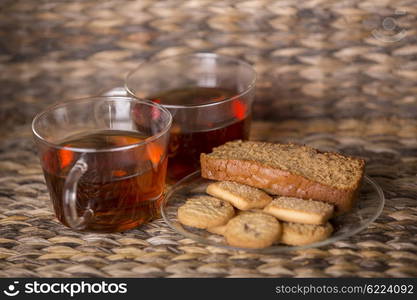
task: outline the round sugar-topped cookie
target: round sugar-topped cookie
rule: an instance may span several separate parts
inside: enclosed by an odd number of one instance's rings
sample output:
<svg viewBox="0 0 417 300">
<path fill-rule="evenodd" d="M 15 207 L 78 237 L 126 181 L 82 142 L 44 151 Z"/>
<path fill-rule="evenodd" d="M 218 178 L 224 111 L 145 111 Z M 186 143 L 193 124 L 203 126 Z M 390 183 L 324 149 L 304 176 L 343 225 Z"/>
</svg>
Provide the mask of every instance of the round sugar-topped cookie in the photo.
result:
<svg viewBox="0 0 417 300">
<path fill-rule="evenodd" d="M 284 222 L 283 225 L 283 229 L 282 238 L 281 242 L 288 245 L 298 246 L 305 245 L 321 241 L 329 237 L 333 231 L 332 225 L 328 222 L 323 225 L 317 225 L 294 223 L 288 223 Z"/>
<path fill-rule="evenodd" d="M 228 222 L 224 235 L 228 244 L 232 246 L 247 248 L 264 248 L 269 246 L 276 242 L 281 233 L 281 225 L 274 217 L 260 212 L 245 212 L 235 217 Z"/>
<path fill-rule="evenodd" d="M 179 222 L 185 225 L 193 227 L 205 229 L 207 228 L 219 226 L 224 224 L 234 216 L 234 208 L 230 203 L 210 196 L 199 196 L 190 198 L 179 208 L 177 214 Z"/>
<path fill-rule="evenodd" d="M 208 232 L 220 235 L 224 235 L 225 232 L 227 227 L 227 224 L 222 225 L 213 227 L 206 228 Z"/>
</svg>

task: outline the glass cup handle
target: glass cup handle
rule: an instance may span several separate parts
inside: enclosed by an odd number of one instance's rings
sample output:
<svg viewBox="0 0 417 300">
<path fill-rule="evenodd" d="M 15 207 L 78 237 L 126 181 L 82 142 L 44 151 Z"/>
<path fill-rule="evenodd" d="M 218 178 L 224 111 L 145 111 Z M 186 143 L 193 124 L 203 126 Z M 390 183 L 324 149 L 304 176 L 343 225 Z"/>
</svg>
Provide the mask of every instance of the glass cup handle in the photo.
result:
<svg viewBox="0 0 417 300">
<path fill-rule="evenodd" d="M 78 216 L 77 209 L 77 189 L 78 181 L 87 170 L 88 166 L 85 160 L 84 156 L 81 156 L 71 169 L 65 181 L 63 195 L 63 205 L 64 217 L 67 223 L 71 228 L 80 230 L 85 228 L 89 220 L 90 220 L 94 213 L 92 209 L 88 207 L 85 210 L 84 214 L 80 217 Z"/>
</svg>

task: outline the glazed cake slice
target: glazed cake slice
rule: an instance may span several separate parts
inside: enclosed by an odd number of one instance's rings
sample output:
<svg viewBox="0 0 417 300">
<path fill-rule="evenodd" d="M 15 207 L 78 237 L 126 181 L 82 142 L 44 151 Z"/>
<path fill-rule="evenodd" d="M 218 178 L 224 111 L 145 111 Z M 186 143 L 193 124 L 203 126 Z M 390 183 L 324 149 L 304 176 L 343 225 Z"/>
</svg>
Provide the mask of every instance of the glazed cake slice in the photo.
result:
<svg viewBox="0 0 417 300">
<path fill-rule="evenodd" d="M 321 152 L 310 147 L 291 144 L 282 144 L 248 141 L 233 141 L 213 149 L 211 154 L 201 154 L 201 169 L 202 177 L 210 179 L 232 181 L 263 189 L 270 193 L 283 196 L 317 200 L 334 204 L 338 214 L 349 211 L 353 206 L 363 177 L 365 164 L 364 160 L 331 152 Z"/>
</svg>

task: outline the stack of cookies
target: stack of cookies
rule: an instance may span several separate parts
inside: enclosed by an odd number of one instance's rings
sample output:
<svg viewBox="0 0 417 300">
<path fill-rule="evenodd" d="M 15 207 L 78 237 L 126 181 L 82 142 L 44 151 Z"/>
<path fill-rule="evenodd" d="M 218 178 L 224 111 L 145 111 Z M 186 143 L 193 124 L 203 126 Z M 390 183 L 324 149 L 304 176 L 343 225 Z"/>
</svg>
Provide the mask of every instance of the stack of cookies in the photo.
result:
<svg viewBox="0 0 417 300">
<path fill-rule="evenodd" d="M 348 212 L 354 205 L 364 170 L 363 160 L 335 153 L 321 152 L 309 147 L 290 144 L 280 144 L 235 141 L 216 148 L 209 154 L 201 154 L 202 177 L 218 181 L 207 185 L 206 194 L 190 198 L 178 210 L 178 219 L 182 224 L 206 230 L 223 236 L 229 245 L 244 248 L 261 248 L 268 247 L 275 243 L 298 246 L 317 242 L 328 238 L 334 230 L 329 221 L 334 215 Z"/>
<path fill-rule="evenodd" d="M 334 206 L 324 202 L 287 197 L 278 197 L 274 199 L 262 190 L 246 185 L 229 181 L 222 181 L 209 184 L 206 191 L 209 195 L 203 195 L 190 198 L 178 210 L 178 220 L 185 225 L 207 230 L 212 233 L 223 235 L 228 244 L 232 246 L 247 248 L 263 248 L 279 242 L 289 245 L 304 245 L 325 239 L 332 233 L 333 227 L 327 220 L 333 216 Z"/>
</svg>

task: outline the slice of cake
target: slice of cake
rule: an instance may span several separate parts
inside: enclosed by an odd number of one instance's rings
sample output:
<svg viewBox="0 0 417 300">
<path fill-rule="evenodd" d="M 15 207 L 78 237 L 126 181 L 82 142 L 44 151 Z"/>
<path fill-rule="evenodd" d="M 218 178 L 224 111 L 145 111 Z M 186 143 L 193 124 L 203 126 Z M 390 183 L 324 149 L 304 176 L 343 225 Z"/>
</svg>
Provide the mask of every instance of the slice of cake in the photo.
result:
<svg viewBox="0 0 417 300">
<path fill-rule="evenodd" d="M 347 212 L 353 207 L 364 172 L 365 162 L 361 159 L 330 152 L 321 152 L 310 147 L 291 144 L 282 144 L 248 141 L 233 141 L 213 149 L 211 154 L 201 154 L 201 173 L 204 178 L 222 181 L 232 181 L 267 190 L 271 193 L 283 196 L 317 200 L 334 204 L 337 213 Z"/>
</svg>

